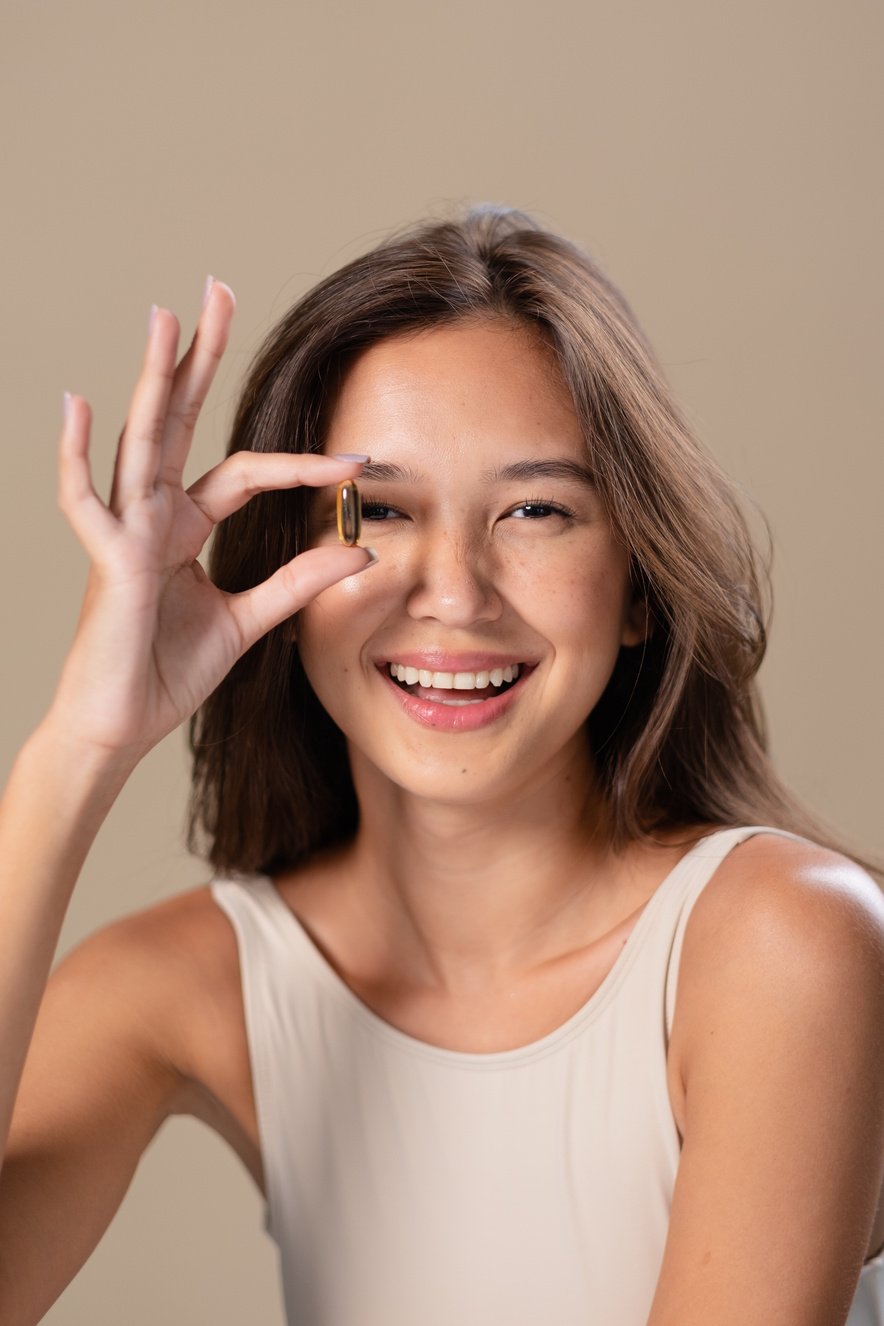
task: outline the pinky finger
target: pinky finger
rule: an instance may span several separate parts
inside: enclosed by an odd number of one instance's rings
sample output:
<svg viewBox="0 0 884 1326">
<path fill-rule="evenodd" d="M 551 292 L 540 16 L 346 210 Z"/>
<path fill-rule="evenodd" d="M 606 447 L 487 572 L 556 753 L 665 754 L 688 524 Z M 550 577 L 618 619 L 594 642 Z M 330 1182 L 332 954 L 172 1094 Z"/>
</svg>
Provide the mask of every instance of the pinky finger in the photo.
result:
<svg viewBox="0 0 884 1326">
<path fill-rule="evenodd" d="M 58 504 L 77 536 L 91 555 L 95 557 L 116 528 L 117 522 L 96 493 L 92 481 L 88 452 L 92 417 L 90 407 L 86 399 L 65 393 L 65 418 L 60 437 L 58 463 Z"/>
</svg>

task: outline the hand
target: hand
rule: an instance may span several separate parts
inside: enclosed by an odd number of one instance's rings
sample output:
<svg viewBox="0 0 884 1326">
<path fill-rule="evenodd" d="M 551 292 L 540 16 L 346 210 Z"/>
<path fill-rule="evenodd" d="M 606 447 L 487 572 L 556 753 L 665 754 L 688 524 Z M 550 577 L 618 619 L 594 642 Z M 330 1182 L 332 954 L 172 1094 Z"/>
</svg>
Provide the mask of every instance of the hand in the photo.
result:
<svg viewBox="0 0 884 1326">
<path fill-rule="evenodd" d="M 248 647 L 330 585 L 371 565 L 371 556 L 359 547 L 327 546 L 305 551 L 254 588 L 239 594 L 224 593 L 211 583 L 197 559 L 215 524 L 241 507 L 257 492 L 303 485 L 329 485 L 359 474 L 362 464 L 316 455 L 241 451 L 223 460 L 185 491 L 181 479 L 197 419 L 224 350 L 235 303 L 230 289 L 217 281 L 211 285 L 192 344 L 175 368 L 180 327 L 175 316 L 165 308 L 155 311 L 142 369 L 118 446 L 110 502 L 105 506 L 93 488 L 88 456 L 91 416 L 89 404 L 79 396 L 68 397 L 59 455 L 59 505 L 91 560 L 86 592 L 74 642 L 65 663 L 51 711 L 69 737 L 118 756 L 138 758 L 194 712 Z"/>
</svg>

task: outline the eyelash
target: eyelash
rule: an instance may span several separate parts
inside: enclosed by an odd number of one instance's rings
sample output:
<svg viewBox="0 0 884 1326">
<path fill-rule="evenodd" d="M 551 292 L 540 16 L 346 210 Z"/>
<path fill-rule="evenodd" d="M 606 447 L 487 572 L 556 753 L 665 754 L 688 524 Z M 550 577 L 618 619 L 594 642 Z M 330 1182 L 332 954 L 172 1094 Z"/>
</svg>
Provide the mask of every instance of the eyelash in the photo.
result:
<svg viewBox="0 0 884 1326">
<path fill-rule="evenodd" d="M 544 508 L 549 512 L 568 520 L 573 519 L 576 513 L 560 503 L 548 499 L 537 497 L 531 497 L 517 504 L 508 514 L 524 508 Z M 398 513 L 398 508 L 380 500 L 362 500 L 362 511 L 363 519 L 370 519 L 379 512 L 393 511 Z M 535 519 L 539 517 L 521 517 L 525 519 Z"/>
<path fill-rule="evenodd" d="M 568 508 L 557 502 L 539 497 L 533 497 L 525 500 L 517 505 L 514 510 L 525 508 L 534 507 L 546 508 L 549 511 L 566 519 L 573 519 L 576 513 L 572 509 Z"/>
<path fill-rule="evenodd" d="M 396 511 L 397 509 L 389 504 L 378 500 L 369 501 L 363 497 L 361 504 L 362 515 L 363 519 L 369 519 L 373 513 L 387 511 Z"/>
</svg>

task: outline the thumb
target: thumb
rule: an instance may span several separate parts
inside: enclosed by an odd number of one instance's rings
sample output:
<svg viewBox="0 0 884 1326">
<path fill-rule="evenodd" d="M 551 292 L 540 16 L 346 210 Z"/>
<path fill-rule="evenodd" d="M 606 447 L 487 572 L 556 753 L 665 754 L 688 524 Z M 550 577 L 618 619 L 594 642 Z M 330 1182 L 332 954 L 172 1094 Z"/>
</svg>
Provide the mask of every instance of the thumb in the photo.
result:
<svg viewBox="0 0 884 1326">
<path fill-rule="evenodd" d="M 378 560 L 373 550 L 363 547 L 327 546 L 306 551 L 282 566 L 266 580 L 253 588 L 230 596 L 229 607 L 239 629 L 245 651 L 271 629 L 297 612 L 325 589 L 347 577 L 365 571 Z"/>
</svg>

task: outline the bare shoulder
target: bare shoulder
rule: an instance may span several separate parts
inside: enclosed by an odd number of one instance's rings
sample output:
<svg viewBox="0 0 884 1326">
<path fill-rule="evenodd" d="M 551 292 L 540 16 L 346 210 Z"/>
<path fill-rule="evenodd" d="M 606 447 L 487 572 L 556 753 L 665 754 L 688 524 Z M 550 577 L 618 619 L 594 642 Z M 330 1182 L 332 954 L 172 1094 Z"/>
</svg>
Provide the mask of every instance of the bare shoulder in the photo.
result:
<svg viewBox="0 0 884 1326">
<path fill-rule="evenodd" d="M 206 1013 L 238 988 L 236 942 L 229 922 L 211 898 L 209 886 L 201 886 L 169 897 L 105 924 L 65 956 L 52 975 L 49 992 L 55 1003 L 68 998 L 80 1007 L 87 1003 L 112 1003 L 131 1026 L 133 1037 L 140 1038 L 144 1052 L 184 1084 L 193 1067 L 191 1049 Z"/>
<path fill-rule="evenodd" d="M 746 1309 L 745 1321 L 842 1320 L 864 1258 L 876 1254 L 884 1237 L 881 1204 L 884 1121 L 884 902 L 873 879 L 847 858 L 808 842 L 760 834 L 735 847 L 697 897 L 685 930 L 670 1051 L 670 1095 L 682 1142 L 667 1249 L 651 1322 L 681 1319 L 677 1306 L 687 1298 L 698 1306 L 690 1321 L 713 1320 L 740 1281 L 756 1315 Z"/>
<path fill-rule="evenodd" d="M 708 965 L 713 968 L 712 954 L 731 954 L 751 961 L 751 954 L 775 956 L 789 964 L 822 959 L 823 970 L 835 971 L 842 962 L 855 969 L 858 976 L 873 975 L 884 950 L 884 896 L 869 874 L 849 858 L 811 842 L 758 833 L 731 850 L 695 903 L 685 934 L 685 958 L 689 967 Z"/>
<path fill-rule="evenodd" d="M 203 1118 L 233 1144 L 260 1183 L 260 1166 L 249 1130 L 232 1121 L 229 1107 L 216 1102 L 200 1076 L 220 1062 L 220 1095 L 241 1103 L 249 1122 L 250 1085 L 240 1003 L 237 1009 L 235 940 L 207 889 L 196 889 L 103 926 L 68 953 L 53 971 L 41 1002 L 16 1101 L 0 1182 L 0 1308 L 4 1321 L 37 1320 L 75 1274 L 99 1241 L 123 1198 L 144 1151 L 170 1114 L 187 1112 Z"/>
<path fill-rule="evenodd" d="M 78 1029 L 86 1024 L 93 1028 L 111 1010 L 116 1029 L 112 1039 L 128 1057 L 137 1057 L 141 1073 L 153 1082 L 159 1099 L 157 1123 L 174 1114 L 187 1114 L 207 1124 L 232 1146 L 260 1188 L 263 1183 L 244 1011 L 237 941 L 230 920 L 214 900 L 206 884 L 175 895 L 118 919 L 96 932 L 64 959 L 50 982 L 54 1006 L 69 1004 Z"/>
<path fill-rule="evenodd" d="M 72 963 L 93 965 L 137 985 L 142 982 L 159 995 L 166 989 L 173 1000 L 180 991 L 180 987 L 226 969 L 235 953 L 235 941 L 230 924 L 212 898 L 207 884 L 174 895 L 112 920 L 94 932 L 65 958 L 59 970 Z"/>
<path fill-rule="evenodd" d="M 798 1010 L 811 1023 L 814 1007 L 846 1020 L 864 1010 L 870 1036 L 876 1024 L 884 1027 L 884 895 L 868 873 L 847 857 L 811 842 L 759 833 L 731 850 L 696 900 L 685 930 L 669 1056 L 670 1097 L 679 1131 L 684 1134 L 685 1096 L 693 1058 L 710 1033 L 712 1010 L 763 1030 L 778 1006 Z"/>
</svg>

